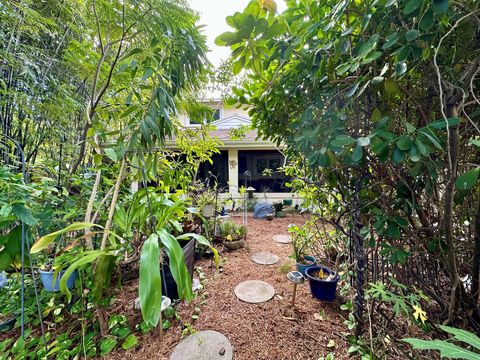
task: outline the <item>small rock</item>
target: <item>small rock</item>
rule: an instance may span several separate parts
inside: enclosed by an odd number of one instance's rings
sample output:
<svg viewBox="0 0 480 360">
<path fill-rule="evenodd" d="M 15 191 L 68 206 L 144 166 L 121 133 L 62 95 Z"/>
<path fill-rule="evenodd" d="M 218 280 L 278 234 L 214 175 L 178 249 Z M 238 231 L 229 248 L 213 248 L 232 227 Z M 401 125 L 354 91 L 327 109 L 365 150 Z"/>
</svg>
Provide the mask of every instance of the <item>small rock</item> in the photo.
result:
<svg viewBox="0 0 480 360">
<path fill-rule="evenodd" d="M 223 356 L 224 355 L 225 355 L 226 350 L 224 349 L 226 348 L 222 347 L 219 352 L 219 355 Z"/>
<path fill-rule="evenodd" d="M 138 297 L 137 297 L 134 302 L 134 309 L 137 310 L 141 310 L 140 298 Z"/>
</svg>

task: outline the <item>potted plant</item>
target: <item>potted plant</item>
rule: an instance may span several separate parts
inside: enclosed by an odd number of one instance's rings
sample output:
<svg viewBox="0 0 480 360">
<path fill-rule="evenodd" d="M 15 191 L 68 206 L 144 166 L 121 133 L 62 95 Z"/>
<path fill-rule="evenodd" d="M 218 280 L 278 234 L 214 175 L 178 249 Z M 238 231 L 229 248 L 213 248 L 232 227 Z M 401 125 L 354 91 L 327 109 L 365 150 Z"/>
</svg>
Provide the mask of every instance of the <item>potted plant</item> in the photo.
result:
<svg viewBox="0 0 480 360">
<path fill-rule="evenodd" d="M 276 219 L 277 218 L 281 218 L 285 217 L 285 215 L 283 211 L 284 205 L 281 201 L 278 202 L 274 202 L 273 205 L 274 210 Z"/>
<path fill-rule="evenodd" d="M 0 331 L 6 331 L 10 330 L 14 327 L 18 313 L 19 305 L 18 300 L 18 296 L 13 296 L 11 287 L 13 286 L 13 280 L 9 281 L 7 279 L 5 286 L 0 287 Z"/>
<path fill-rule="evenodd" d="M 214 216 L 214 214 L 216 203 L 216 193 L 209 189 L 207 189 L 204 191 L 197 197 L 196 202 L 197 207 L 199 208 L 203 217 L 209 218 Z"/>
<path fill-rule="evenodd" d="M 308 268 L 305 272 L 307 278 L 309 282 L 311 292 L 314 297 L 320 300 L 329 301 L 335 300 L 336 296 L 336 289 L 339 278 L 337 272 L 322 266 L 313 266 Z"/>
<path fill-rule="evenodd" d="M 220 224 L 219 225 L 219 233 L 222 238 L 224 242 L 224 247 L 229 250 L 234 250 L 239 249 L 244 247 L 246 243 L 245 241 L 247 230 L 244 225 L 236 225 L 232 220 L 227 220 Z"/>
<path fill-rule="evenodd" d="M 296 225 L 292 225 L 287 229 L 291 235 L 292 241 L 291 241 L 293 252 L 291 256 L 296 262 L 297 270 L 305 277 L 305 271 L 316 264 L 316 258 L 310 255 L 306 255 L 306 251 L 310 249 L 310 245 L 314 239 L 314 234 L 311 234 L 307 225 L 300 227 Z"/>
<path fill-rule="evenodd" d="M 57 256 L 54 250 L 50 252 L 42 254 L 38 263 L 39 264 L 38 269 L 40 279 L 45 290 L 49 292 L 58 292 L 60 289 L 60 281 L 64 274 L 63 264 L 73 259 L 75 255 L 71 252 L 67 252 Z M 67 289 L 72 289 L 78 276 L 78 271 L 75 270 L 69 277 L 67 280 Z"/>
</svg>

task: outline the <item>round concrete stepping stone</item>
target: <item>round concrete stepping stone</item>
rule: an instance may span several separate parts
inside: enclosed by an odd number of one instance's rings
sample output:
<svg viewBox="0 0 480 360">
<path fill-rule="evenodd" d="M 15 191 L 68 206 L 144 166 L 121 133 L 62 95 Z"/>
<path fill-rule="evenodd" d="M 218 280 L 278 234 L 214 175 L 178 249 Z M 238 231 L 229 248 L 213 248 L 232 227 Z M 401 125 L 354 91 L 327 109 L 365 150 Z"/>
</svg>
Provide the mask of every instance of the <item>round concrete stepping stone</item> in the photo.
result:
<svg viewBox="0 0 480 360">
<path fill-rule="evenodd" d="M 204 331 L 201 331 L 189 336 L 181 341 L 175 348 L 170 357 L 170 360 L 231 360 L 233 357 L 233 349 L 231 344 L 227 338 L 222 334 L 215 331 L 208 330 Z"/>
<path fill-rule="evenodd" d="M 269 284 L 263 281 L 255 280 L 249 280 L 241 283 L 237 285 L 234 291 L 236 296 L 241 300 L 250 303 L 258 303 L 265 302 L 271 299 L 274 295 L 274 288 Z"/>
<path fill-rule="evenodd" d="M 290 236 L 286 235 L 274 235 L 273 238 L 274 241 L 279 243 L 286 244 L 291 242 L 291 240 Z"/>
<path fill-rule="evenodd" d="M 279 261 L 279 257 L 276 255 L 271 253 L 265 252 L 258 252 L 251 256 L 251 260 L 256 263 L 263 265 L 271 265 L 276 263 Z"/>
</svg>

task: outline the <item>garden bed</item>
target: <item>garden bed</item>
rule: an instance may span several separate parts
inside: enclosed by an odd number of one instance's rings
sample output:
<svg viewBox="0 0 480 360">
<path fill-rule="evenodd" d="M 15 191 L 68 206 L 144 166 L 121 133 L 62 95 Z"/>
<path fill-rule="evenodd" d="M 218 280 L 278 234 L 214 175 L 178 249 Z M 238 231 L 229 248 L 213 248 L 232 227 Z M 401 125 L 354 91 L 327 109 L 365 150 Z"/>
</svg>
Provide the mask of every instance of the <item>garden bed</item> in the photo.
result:
<svg viewBox="0 0 480 360">
<path fill-rule="evenodd" d="M 181 339 L 185 323 L 189 322 L 195 330 L 215 330 L 224 334 L 234 346 L 234 359 L 256 360 L 265 359 L 315 359 L 332 352 L 346 357 L 348 345 L 341 333 L 345 331 L 340 306 L 342 301 L 338 300 L 328 304 L 317 301 L 312 298 L 307 283 L 298 286 L 296 303 L 297 311 L 292 312 L 289 305 L 293 287 L 286 277 L 286 273 L 294 268 L 293 260 L 289 259 L 291 248 L 288 244 L 282 245 L 273 241 L 272 236 L 276 234 L 286 234 L 288 224 L 294 223 L 301 224 L 305 217 L 295 214 L 269 222 L 248 217 L 247 248 L 222 254 L 226 260 L 222 267 L 223 271 L 219 273 L 210 268 L 210 260 L 201 260 L 195 265 L 202 268 L 205 275 L 203 294 L 207 294 L 206 303 L 201 295 L 189 304 L 182 303 L 177 308 L 182 320 L 172 321 L 172 327 L 164 332 L 162 344 L 157 330 L 139 337 L 139 346 L 135 349 L 112 353 L 108 359 L 167 359 L 175 346 Z M 235 297 L 234 288 L 238 283 L 252 279 L 266 281 L 275 288 L 275 295 L 273 299 L 265 303 L 254 305 L 242 302 Z M 135 313 L 131 305 L 137 294 L 137 285 L 133 284 L 121 290 L 118 297 L 112 305 L 112 312 L 126 314 L 133 327 L 142 320 L 140 313 Z M 274 265 L 265 266 L 253 263 L 250 258 L 253 253 L 264 251 L 274 253 L 280 257 L 280 261 Z M 199 318 L 194 321 L 195 308 L 200 308 Z M 241 217 L 234 217 L 235 222 L 241 223 Z M 327 347 L 334 343 L 336 347 Z"/>
</svg>

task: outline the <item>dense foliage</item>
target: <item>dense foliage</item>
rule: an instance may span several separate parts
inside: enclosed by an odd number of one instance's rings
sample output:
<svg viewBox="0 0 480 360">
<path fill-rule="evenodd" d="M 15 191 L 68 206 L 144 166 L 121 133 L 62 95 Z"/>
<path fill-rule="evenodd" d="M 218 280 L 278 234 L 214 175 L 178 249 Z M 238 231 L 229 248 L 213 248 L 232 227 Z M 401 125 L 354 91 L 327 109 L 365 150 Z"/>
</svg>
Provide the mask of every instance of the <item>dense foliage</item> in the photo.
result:
<svg viewBox="0 0 480 360">
<path fill-rule="evenodd" d="M 338 229 L 337 251 L 348 257 L 354 269 L 354 311 L 357 335 L 365 329 L 366 309 L 378 309 L 367 314 L 385 325 L 374 341 L 381 341 L 391 317 L 380 308 L 379 301 L 391 303 L 393 314 L 405 313 L 418 321 L 420 301 L 432 311 L 428 314 L 433 320 L 478 327 L 480 242 L 479 161 L 479 113 L 480 29 L 479 5 L 476 1 L 420 0 L 333 1 L 289 0 L 285 12 L 278 14 L 272 1 L 252 1 L 244 11 L 228 17 L 227 22 L 234 29 L 217 37 L 217 43 L 231 47 L 234 72 L 246 71 L 249 80 L 241 87 L 234 90 L 236 96 L 232 101 L 246 105 L 261 136 L 285 144 L 293 167 L 289 170 L 296 178 L 292 185 L 299 190 L 319 219 Z M 386 283 L 388 291 L 365 293 L 368 289 Z M 417 295 L 414 301 L 401 301 L 422 289 L 428 297 Z"/>
</svg>

